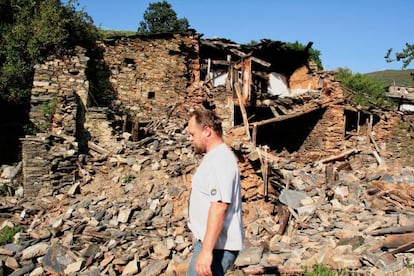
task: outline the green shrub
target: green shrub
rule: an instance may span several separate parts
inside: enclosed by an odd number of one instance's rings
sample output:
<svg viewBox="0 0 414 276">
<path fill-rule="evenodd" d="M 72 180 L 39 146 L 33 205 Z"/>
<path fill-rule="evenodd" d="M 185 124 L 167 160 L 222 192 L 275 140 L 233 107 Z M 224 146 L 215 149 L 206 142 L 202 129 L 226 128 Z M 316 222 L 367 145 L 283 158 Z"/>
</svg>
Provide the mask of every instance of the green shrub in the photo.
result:
<svg viewBox="0 0 414 276">
<path fill-rule="evenodd" d="M 51 117 L 55 112 L 57 101 L 57 100 L 55 97 L 54 99 L 47 101 L 43 102 L 41 106 L 41 109 L 42 115 L 50 119 Z"/>
<path fill-rule="evenodd" d="M 335 79 L 340 81 L 342 86 L 348 90 L 352 94 L 347 99 L 356 104 L 368 107 L 379 107 L 388 108 L 392 106 L 392 103 L 388 99 L 386 93 L 386 87 L 380 82 L 366 75 L 358 74 L 360 73 L 354 74 L 348 69 L 344 68 L 339 68 L 338 72 L 335 76 Z"/>
<path fill-rule="evenodd" d="M 314 264 L 310 269 L 307 267 L 302 267 L 304 271 L 303 275 L 306 276 L 342 276 L 351 275 L 350 271 L 346 270 L 337 270 L 328 268 L 325 264 L 319 263 L 318 264 Z"/>
<path fill-rule="evenodd" d="M 0 245 L 4 245 L 8 243 L 12 243 L 13 242 L 13 238 L 15 234 L 22 231 L 22 227 L 18 226 L 10 227 L 7 226 L 0 230 Z"/>
<path fill-rule="evenodd" d="M 128 174 L 124 176 L 123 179 L 123 184 L 127 184 L 131 182 L 131 181 L 135 179 L 135 176 L 131 175 L 132 174 Z"/>
</svg>

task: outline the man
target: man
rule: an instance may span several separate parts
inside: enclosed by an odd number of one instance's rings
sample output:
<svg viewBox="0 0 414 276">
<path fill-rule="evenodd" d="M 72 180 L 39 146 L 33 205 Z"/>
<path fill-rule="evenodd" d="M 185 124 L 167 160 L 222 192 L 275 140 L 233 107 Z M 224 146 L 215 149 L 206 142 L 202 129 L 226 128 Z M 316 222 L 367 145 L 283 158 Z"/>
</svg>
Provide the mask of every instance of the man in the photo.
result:
<svg viewBox="0 0 414 276">
<path fill-rule="evenodd" d="M 212 111 L 205 109 L 199 109 L 192 112 L 188 123 L 188 129 L 190 140 L 197 153 L 206 153 L 192 178 L 192 186 L 189 204 L 189 219 L 188 224 L 195 238 L 195 245 L 192 259 L 191 259 L 187 275 L 224 275 L 226 271 L 234 262 L 239 252 L 243 248 L 244 232 L 242 219 L 241 196 L 240 177 L 237 162 L 233 153 L 224 142 L 222 135 L 221 121 Z"/>
</svg>

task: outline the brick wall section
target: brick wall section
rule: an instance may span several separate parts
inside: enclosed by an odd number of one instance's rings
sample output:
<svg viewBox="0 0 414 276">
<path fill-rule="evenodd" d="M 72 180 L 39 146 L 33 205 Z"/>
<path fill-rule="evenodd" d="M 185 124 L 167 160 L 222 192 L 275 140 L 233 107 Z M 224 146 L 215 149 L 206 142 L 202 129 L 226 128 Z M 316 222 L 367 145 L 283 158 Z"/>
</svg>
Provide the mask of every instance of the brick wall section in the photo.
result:
<svg viewBox="0 0 414 276">
<path fill-rule="evenodd" d="M 104 60 L 111 73 L 110 82 L 123 107 L 139 121 L 150 121 L 155 118 L 165 117 L 169 108 L 183 102 L 187 95 L 186 90 L 190 83 L 199 79 L 198 67 L 198 36 L 191 33 L 187 35 L 177 34 L 168 34 L 156 36 L 142 36 L 124 37 L 103 42 L 100 46 L 104 48 Z"/>
</svg>

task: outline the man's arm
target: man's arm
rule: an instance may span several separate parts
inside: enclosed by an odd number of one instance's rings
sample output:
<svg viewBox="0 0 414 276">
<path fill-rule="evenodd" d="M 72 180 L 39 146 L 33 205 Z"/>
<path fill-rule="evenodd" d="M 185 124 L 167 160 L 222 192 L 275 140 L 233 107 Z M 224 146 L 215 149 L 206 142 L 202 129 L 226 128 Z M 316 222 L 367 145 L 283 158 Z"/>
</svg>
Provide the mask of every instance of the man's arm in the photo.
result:
<svg viewBox="0 0 414 276">
<path fill-rule="evenodd" d="M 217 240 L 219 235 L 222 228 L 227 209 L 229 205 L 228 203 L 220 202 L 212 202 L 209 209 L 207 223 L 206 232 L 203 240 L 202 247 L 201 251 L 197 259 L 196 264 L 196 271 L 201 275 L 212 275 L 211 269 L 212 259 L 212 253 Z"/>
</svg>

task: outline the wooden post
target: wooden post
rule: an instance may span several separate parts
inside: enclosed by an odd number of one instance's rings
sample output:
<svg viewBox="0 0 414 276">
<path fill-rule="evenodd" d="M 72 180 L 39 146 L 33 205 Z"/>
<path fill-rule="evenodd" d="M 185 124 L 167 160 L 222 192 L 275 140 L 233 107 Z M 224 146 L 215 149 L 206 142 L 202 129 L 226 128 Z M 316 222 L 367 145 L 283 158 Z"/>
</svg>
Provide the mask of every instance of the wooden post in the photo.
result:
<svg viewBox="0 0 414 276">
<path fill-rule="evenodd" d="M 346 136 L 346 128 L 347 118 L 345 112 L 344 114 L 344 124 L 343 135 L 344 139 Z"/>
<path fill-rule="evenodd" d="M 211 58 L 208 58 L 207 72 L 207 76 L 206 78 L 207 82 L 211 81 L 212 78 L 210 77 L 211 63 Z"/>
<path fill-rule="evenodd" d="M 270 149 L 266 146 L 263 147 L 265 151 L 264 154 L 264 156 L 262 164 L 262 172 L 264 184 L 264 192 L 265 200 L 269 199 L 268 198 L 268 165 L 269 167 L 268 160 L 268 149 Z"/>
<path fill-rule="evenodd" d="M 243 100 L 244 104 L 250 103 L 249 102 L 251 98 L 251 85 L 252 81 L 251 72 L 251 57 L 250 57 L 243 60 L 242 77 L 242 92 Z"/>
<path fill-rule="evenodd" d="M 370 114 L 369 123 L 368 130 L 368 134 L 371 134 L 373 126 L 373 114 Z"/>
<path fill-rule="evenodd" d="M 357 119 L 357 134 L 359 134 L 360 130 L 360 112 L 358 109 L 358 113 L 357 116 L 358 114 Z"/>
<path fill-rule="evenodd" d="M 334 193 L 333 189 L 335 181 L 335 175 L 334 168 L 331 162 L 325 168 L 325 181 L 326 185 L 325 188 L 325 192 L 326 196 L 331 197 Z"/>
<path fill-rule="evenodd" d="M 239 101 L 239 105 L 242 115 L 244 125 L 246 134 L 249 140 L 251 140 L 249 126 L 248 118 L 247 117 L 247 113 L 243 102 L 241 93 L 240 86 L 237 80 L 236 80 L 234 84 L 234 87 Z"/>
<path fill-rule="evenodd" d="M 230 118 L 231 122 L 230 123 L 231 127 L 234 127 L 234 113 L 235 115 L 234 109 L 235 111 L 233 97 L 230 97 L 229 95 L 228 100 L 228 104 L 230 107 Z"/>
<path fill-rule="evenodd" d="M 139 132 L 139 124 L 138 119 L 136 119 L 133 121 L 132 134 L 132 140 L 134 141 L 138 141 L 139 139 L 138 130 Z"/>
<path fill-rule="evenodd" d="M 126 116 L 128 115 L 123 115 L 122 118 L 123 123 L 122 128 L 122 132 L 126 132 L 127 130 L 126 131 L 128 117 Z"/>
<path fill-rule="evenodd" d="M 253 124 L 252 138 L 252 142 L 254 146 L 256 146 L 257 136 L 257 125 L 255 124 Z"/>
</svg>

